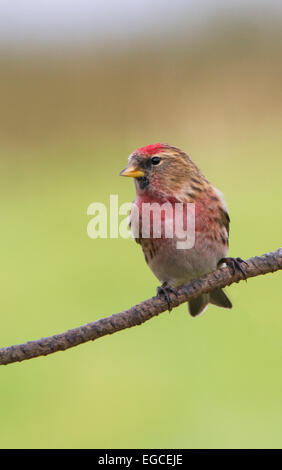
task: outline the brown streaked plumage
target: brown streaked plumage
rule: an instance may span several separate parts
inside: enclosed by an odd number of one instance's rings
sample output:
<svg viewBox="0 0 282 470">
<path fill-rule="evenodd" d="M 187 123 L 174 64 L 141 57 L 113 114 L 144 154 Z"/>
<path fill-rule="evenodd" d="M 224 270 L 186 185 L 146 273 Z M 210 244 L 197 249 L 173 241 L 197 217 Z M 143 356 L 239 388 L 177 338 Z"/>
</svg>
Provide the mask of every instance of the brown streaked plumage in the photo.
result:
<svg viewBox="0 0 282 470">
<path fill-rule="evenodd" d="M 159 143 L 140 148 L 130 155 L 128 166 L 122 171 L 120 175 L 135 177 L 136 197 L 134 203 L 140 211 L 139 229 L 138 236 L 135 236 L 136 241 L 141 244 L 146 261 L 153 272 L 159 280 L 172 288 L 183 284 L 215 269 L 219 261 L 227 256 L 230 220 L 221 193 L 212 186 L 189 156 L 177 147 Z M 145 221 L 142 217 L 141 209 L 145 203 L 152 204 L 156 202 L 160 204 L 170 203 L 173 208 L 173 216 L 172 220 L 166 214 L 160 223 L 173 223 L 173 238 L 167 238 L 162 234 L 160 238 L 154 238 L 151 232 L 149 238 L 143 238 L 142 233 Z M 195 203 L 195 243 L 192 248 L 177 249 L 176 227 L 184 220 L 177 219 L 175 208 L 177 203 L 183 203 L 186 208 L 188 203 Z M 202 312 L 209 303 L 228 308 L 232 306 L 229 300 L 221 289 L 217 289 L 209 294 L 205 294 L 189 302 L 189 310 L 191 315 L 195 316 Z M 138 227 L 134 225 L 132 228 L 135 234 Z M 132 219 L 131 224 L 138 223 Z"/>
</svg>

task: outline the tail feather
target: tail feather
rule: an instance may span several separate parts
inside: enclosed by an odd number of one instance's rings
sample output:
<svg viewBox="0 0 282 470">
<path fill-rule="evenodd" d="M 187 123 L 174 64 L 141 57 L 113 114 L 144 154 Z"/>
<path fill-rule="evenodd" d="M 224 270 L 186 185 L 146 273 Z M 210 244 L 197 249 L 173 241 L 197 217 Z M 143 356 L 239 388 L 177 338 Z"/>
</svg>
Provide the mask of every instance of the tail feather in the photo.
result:
<svg viewBox="0 0 282 470">
<path fill-rule="evenodd" d="M 226 308 L 232 308 L 232 304 L 222 289 L 217 288 L 207 294 L 203 294 L 196 298 L 189 301 L 188 303 L 189 313 L 194 317 L 204 312 L 207 307 L 208 303 L 221 307 Z"/>
<path fill-rule="evenodd" d="M 209 294 L 203 294 L 198 297 L 189 301 L 188 304 L 189 311 L 190 315 L 194 317 L 204 312 L 205 308 L 206 309 L 209 302 Z"/>
<path fill-rule="evenodd" d="M 222 289 L 218 288 L 215 289 L 209 293 L 210 298 L 209 302 L 214 305 L 225 308 L 232 308 L 232 303 Z"/>
</svg>

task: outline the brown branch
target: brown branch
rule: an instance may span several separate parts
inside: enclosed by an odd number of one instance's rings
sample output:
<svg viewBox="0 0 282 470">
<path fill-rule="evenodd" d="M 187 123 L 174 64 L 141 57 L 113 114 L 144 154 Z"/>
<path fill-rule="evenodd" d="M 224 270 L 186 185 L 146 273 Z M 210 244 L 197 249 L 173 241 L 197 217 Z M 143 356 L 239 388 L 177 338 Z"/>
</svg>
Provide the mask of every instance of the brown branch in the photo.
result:
<svg viewBox="0 0 282 470">
<path fill-rule="evenodd" d="M 124 329 L 139 325 L 167 310 L 167 303 L 165 299 L 161 297 L 153 297 L 145 301 L 124 311 L 59 334 L 53 336 L 22 344 L 0 349 L 0 365 L 4 365 L 50 354 L 59 351 L 65 350 L 78 345 Z M 233 274 L 228 267 L 224 267 L 204 276 L 197 280 L 191 281 L 189 284 L 178 289 L 178 297 L 171 293 L 170 298 L 171 306 L 175 307 L 204 293 L 206 293 L 218 287 L 222 288 L 243 279 L 242 273 L 238 270 Z M 246 278 L 248 278 L 277 271 L 282 269 L 282 247 L 273 252 L 265 254 L 261 256 L 248 259 L 247 263 L 244 267 Z"/>
</svg>

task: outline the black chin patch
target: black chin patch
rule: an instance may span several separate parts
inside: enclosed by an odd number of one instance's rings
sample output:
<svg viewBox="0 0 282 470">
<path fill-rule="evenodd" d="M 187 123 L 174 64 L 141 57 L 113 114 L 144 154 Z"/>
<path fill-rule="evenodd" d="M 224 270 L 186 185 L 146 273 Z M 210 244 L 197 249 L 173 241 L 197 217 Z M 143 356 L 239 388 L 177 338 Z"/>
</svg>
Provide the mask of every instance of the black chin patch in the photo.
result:
<svg viewBox="0 0 282 470">
<path fill-rule="evenodd" d="M 142 178 L 137 178 L 137 179 L 140 189 L 144 190 L 149 184 L 149 179 L 146 177 L 140 177 Z"/>
</svg>

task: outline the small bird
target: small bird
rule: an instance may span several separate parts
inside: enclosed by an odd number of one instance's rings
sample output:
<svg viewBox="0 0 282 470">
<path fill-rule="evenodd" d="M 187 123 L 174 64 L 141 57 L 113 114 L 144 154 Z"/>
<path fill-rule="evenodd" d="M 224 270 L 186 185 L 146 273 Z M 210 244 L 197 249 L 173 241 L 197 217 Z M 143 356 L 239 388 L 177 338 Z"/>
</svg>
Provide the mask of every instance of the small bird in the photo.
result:
<svg viewBox="0 0 282 470">
<path fill-rule="evenodd" d="M 239 258 L 227 258 L 229 235 L 229 217 L 226 206 L 221 193 L 207 180 L 193 161 L 185 152 L 174 146 L 160 143 L 138 148 L 129 156 L 128 165 L 119 175 L 135 178 L 136 194 L 133 206 L 138 208 L 138 217 L 133 217 L 133 208 L 130 215 L 130 227 L 136 242 L 141 245 L 145 259 L 151 270 L 162 284 L 158 289 L 158 295 L 164 294 L 168 302 L 168 306 L 170 311 L 169 291 L 177 292 L 175 288 L 215 270 L 218 266 L 224 263 L 230 266 L 234 270 L 238 268 L 243 273 L 240 263 L 244 261 Z M 180 222 L 186 227 L 189 222 L 183 215 L 181 220 L 175 216 L 177 204 L 182 203 L 183 207 L 187 207 L 187 203 L 194 203 L 195 213 L 195 239 L 192 247 L 181 249 L 177 247 L 176 230 Z M 198 315 L 204 311 L 209 303 L 226 308 L 231 308 L 232 304 L 222 289 L 217 288 L 209 293 L 203 294 L 188 302 L 189 312 L 193 317 Z M 150 226 L 146 237 L 144 237 L 144 224 L 152 223 L 152 217 L 143 217 L 142 208 L 154 203 L 163 204 L 170 203 L 173 209 L 173 217 L 162 211 L 160 220 L 161 232 L 158 237 L 154 237 Z M 166 237 L 164 231 L 166 224 L 171 224 L 172 233 L 171 237 Z"/>
</svg>

